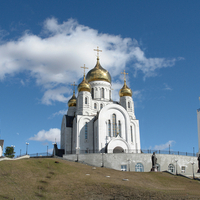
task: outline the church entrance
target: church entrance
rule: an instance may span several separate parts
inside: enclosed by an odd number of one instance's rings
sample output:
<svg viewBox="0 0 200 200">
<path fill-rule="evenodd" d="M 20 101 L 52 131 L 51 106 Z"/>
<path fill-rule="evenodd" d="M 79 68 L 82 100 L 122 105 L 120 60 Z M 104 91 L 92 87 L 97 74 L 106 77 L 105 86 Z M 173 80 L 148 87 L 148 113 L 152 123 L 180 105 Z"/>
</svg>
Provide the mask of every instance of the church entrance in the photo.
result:
<svg viewBox="0 0 200 200">
<path fill-rule="evenodd" d="M 124 153 L 124 149 L 121 147 L 118 146 L 113 149 L 113 153 Z"/>
</svg>

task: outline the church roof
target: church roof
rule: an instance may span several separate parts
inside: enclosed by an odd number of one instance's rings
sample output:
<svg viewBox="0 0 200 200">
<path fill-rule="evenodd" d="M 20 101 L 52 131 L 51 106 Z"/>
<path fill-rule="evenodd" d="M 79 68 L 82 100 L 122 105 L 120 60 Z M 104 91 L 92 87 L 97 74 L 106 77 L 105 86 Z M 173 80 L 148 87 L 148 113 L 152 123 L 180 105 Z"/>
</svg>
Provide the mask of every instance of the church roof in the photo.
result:
<svg viewBox="0 0 200 200">
<path fill-rule="evenodd" d="M 77 100 L 75 94 L 75 92 L 73 92 L 73 96 L 72 97 L 68 102 L 68 107 L 75 107 L 76 106 L 76 102 Z"/>
<path fill-rule="evenodd" d="M 126 84 L 126 80 L 124 80 L 124 84 L 120 91 L 119 92 L 120 97 L 127 96 L 133 97 L 132 96 L 132 91 Z"/>
<path fill-rule="evenodd" d="M 97 62 L 95 67 L 87 73 L 86 79 L 88 82 L 97 81 L 105 81 L 111 83 L 111 77 L 108 71 L 103 68 L 100 64 L 99 61 L 99 57 L 97 57 Z"/>
<path fill-rule="evenodd" d="M 85 75 L 84 73 L 84 77 L 82 81 L 78 86 L 78 92 L 85 91 L 91 92 L 91 87 L 87 80 L 85 79 Z"/>
</svg>

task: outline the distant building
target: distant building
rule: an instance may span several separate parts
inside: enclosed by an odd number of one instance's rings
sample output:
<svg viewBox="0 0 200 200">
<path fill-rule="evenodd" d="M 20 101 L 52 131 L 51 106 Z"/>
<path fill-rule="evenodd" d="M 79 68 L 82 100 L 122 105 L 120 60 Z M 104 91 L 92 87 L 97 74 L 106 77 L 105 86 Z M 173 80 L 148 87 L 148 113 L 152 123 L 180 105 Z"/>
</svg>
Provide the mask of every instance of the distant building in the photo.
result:
<svg viewBox="0 0 200 200">
<path fill-rule="evenodd" d="M 3 150 L 4 140 L 0 140 L 0 156 L 1 158 L 3 154 Z"/>
<path fill-rule="evenodd" d="M 200 109 L 197 109 L 197 118 L 198 132 L 198 147 L 199 145 L 198 149 L 199 147 L 198 152 L 199 154 L 200 152 Z"/>
<path fill-rule="evenodd" d="M 119 93 L 119 102 L 113 101 L 111 97 L 112 89 L 110 73 L 100 65 L 99 56 L 97 56 L 97 62 L 95 67 L 88 72 L 85 77 L 85 71 L 86 67 L 84 67 L 84 74 L 82 82 L 78 86 L 78 97 L 75 96 L 75 88 L 72 97 L 68 103 L 68 109 L 67 114 L 63 116 L 61 128 L 61 149 L 64 149 L 65 154 L 86 153 L 96 153 L 100 152 L 109 153 L 140 153 L 140 144 L 139 121 L 136 119 L 134 109 L 134 103 L 132 97 L 132 90 L 126 85 L 126 76 L 125 69 L 123 73 L 124 77 L 124 84 Z M 74 83 L 73 86 L 77 86 Z M 98 52 L 101 51 L 97 49 Z"/>
</svg>

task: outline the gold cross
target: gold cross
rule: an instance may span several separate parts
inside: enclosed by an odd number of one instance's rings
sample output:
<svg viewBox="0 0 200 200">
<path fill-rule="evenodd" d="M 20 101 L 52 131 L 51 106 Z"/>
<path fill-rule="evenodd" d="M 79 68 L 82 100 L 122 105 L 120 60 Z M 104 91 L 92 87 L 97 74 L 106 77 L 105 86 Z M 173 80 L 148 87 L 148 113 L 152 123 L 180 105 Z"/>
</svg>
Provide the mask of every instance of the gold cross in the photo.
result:
<svg viewBox="0 0 200 200">
<path fill-rule="evenodd" d="M 86 68 L 84 63 L 84 67 L 80 67 L 84 69 L 84 77 L 85 75 L 85 69 L 89 69 L 87 67 Z"/>
<path fill-rule="evenodd" d="M 124 82 L 126 79 L 126 75 L 127 75 L 129 74 L 125 72 L 125 69 L 123 73 L 122 71 L 121 74 L 124 74 Z"/>
<path fill-rule="evenodd" d="M 75 83 L 74 81 L 74 83 L 70 85 L 74 86 L 73 89 L 73 93 L 75 93 L 75 86 L 77 86 Z"/>
<path fill-rule="evenodd" d="M 101 49 L 100 51 L 98 45 L 96 50 L 95 48 L 94 51 L 97 51 L 97 58 L 99 58 L 99 52 L 103 52 L 102 51 Z"/>
</svg>

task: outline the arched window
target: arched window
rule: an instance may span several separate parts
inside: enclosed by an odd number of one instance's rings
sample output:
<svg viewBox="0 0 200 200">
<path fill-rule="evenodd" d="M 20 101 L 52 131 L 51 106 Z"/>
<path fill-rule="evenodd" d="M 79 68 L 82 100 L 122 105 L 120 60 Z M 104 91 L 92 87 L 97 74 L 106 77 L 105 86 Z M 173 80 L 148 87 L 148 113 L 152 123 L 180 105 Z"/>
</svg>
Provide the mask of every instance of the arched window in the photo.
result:
<svg viewBox="0 0 200 200">
<path fill-rule="evenodd" d="M 104 98 L 104 88 L 101 88 L 101 98 Z"/>
<path fill-rule="evenodd" d="M 109 90 L 109 98 L 111 101 L 111 90 Z"/>
<path fill-rule="evenodd" d="M 103 108 L 103 104 L 101 104 L 100 107 L 101 110 Z"/>
<path fill-rule="evenodd" d="M 119 135 L 121 138 L 121 123 L 122 122 L 118 121 L 118 127 Z"/>
<path fill-rule="evenodd" d="M 133 142 L 133 135 L 132 126 L 130 127 L 131 129 L 131 142 Z"/>
<path fill-rule="evenodd" d="M 94 99 L 94 88 L 92 88 L 92 99 Z"/>
<path fill-rule="evenodd" d="M 88 123 L 86 121 L 85 126 L 85 139 L 88 139 Z"/>
<path fill-rule="evenodd" d="M 97 109 L 97 105 L 98 104 L 94 103 L 94 109 Z"/>
<path fill-rule="evenodd" d="M 144 168 L 142 163 L 137 163 L 135 166 L 135 171 L 138 172 L 144 172 Z"/>
<path fill-rule="evenodd" d="M 87 104 L 87 97 L 85 97 L 85 104 Z"/>
<path fill-rule="evenodd" d="M 173 164 L 169 164 L 168 169 L 169 172 L 174 173 L 175 171 L 175 166 Z"/>
<path fill-rule="evenodd" d="M 128 102 L 128 108 L 130 108 L 130 102 Z"/>
<path fill-rule="evenodd" d="M 111 136 L 111 123 L 109 119 L 108 121 L 108 134 L 110 138 Z"/>
<path fill-rule="evenodd" d="M 113 136 L 116 137 L 117 133 L 117 128 L 116 125 L 117 127 L 116 120 L 116 116 L 114 113 L 112 116 L 113 130 Z"/>
</svg>

